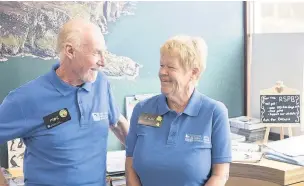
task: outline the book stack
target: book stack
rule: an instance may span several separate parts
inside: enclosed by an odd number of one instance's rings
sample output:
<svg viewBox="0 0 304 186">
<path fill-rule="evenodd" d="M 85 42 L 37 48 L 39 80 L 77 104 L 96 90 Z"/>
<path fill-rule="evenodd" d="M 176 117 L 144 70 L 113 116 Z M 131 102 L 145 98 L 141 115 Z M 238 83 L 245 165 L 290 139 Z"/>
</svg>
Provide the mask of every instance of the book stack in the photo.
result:
<svg viewBox="0 0 304 186">
<path fill-rule="evenodd" d="M 261 120 L 258 119 L 246 116 L 242 116 L 238 117 L 232 118 L 229 119 L 230 127 L 232 133 L 240 135 L 245 137 L 247 142 L 255 142 L 261 140 L 263 140 L 265 134 L 266 128 L 264 124 L 259 121 Z"/>
</svg>

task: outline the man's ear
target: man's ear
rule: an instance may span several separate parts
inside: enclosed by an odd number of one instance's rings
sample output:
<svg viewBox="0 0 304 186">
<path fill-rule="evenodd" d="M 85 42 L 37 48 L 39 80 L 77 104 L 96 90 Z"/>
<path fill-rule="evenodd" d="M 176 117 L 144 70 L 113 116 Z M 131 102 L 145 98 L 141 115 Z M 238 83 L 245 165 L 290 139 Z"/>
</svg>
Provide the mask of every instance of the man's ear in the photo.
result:
<svg viewBox="0 0 304 186">
<path fill-rule="evenodd" d="M 72 59 L 74 56 L 74 52 L 75 52 L 71 44 L 69 43 L 68 42 L 65 46 L 65 55 L 70 59 Z"/>
</svg>

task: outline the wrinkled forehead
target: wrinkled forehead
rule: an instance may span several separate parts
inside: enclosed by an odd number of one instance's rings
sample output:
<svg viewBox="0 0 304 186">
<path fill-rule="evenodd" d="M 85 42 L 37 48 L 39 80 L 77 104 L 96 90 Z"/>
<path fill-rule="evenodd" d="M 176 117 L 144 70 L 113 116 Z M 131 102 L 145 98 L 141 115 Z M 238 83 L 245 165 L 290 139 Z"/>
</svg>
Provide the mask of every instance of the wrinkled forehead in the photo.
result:
<svg viewBox="0 0 304 186">
<path fill-rule="evenodd" d="M 90 48 L 91 49 L 106 50 L 106 45 L 104 37 L 101 32 L 100 30 L 96 29 L 91 29 L 93 30 L 88 30 L 84 35 L 82 44 L 86 47 Z"/>
<path fill-rule="evenodd" d="M 163 53 L 160 58 L 160 64 L 167 65 L 175 66 L 179 66 L 180 62 L 180 59 L 178 55 L 173 55 L 169 53 Z"/>
</svg>

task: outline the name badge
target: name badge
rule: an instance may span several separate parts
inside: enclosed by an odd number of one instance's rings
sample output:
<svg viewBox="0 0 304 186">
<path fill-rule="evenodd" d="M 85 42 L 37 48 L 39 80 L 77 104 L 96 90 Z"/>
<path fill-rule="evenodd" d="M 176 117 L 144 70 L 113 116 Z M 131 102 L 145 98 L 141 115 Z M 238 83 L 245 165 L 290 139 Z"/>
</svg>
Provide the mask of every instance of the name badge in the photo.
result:
<svg viewBox="0 0 304 186">
<path fill-rule="evenodd" d="M 63 109 L 62 109 L 51 114 L 44 117 L 43 118 L 45 124 L 48 130 L 49 129 L 50 129 L 59 125 L 72 119 L 71 118 L 71 117 L 67 109 L 65 108 Z"/>
<path fill-rule="evenodd" d="M 138 120 L 138 124 L 143 125 L 155 127 L 160 127 L 162 124 L 162 116 L 158 115 L 155 115 L 146 113 L 142 113 L 139 118 Z"/>
</svg>

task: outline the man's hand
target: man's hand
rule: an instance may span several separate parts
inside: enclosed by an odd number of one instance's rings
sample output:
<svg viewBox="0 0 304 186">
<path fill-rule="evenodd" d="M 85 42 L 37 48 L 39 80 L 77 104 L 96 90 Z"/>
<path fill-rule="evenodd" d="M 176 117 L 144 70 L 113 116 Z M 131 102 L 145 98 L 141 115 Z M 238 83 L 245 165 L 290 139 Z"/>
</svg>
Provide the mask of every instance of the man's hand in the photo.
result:
<svg viewBox="0 0 304 186">
<path fill-rule="evenodd" d="M 126 136 L 127 136 L 130 124 L 129 123 L 123 115 L 120 115 L 118 122 L 116 124 L 112 125 L 111 126 L 110 128 L 112 131 L 124 146 L 125 146 L 125 144 Z"/>
</svg>

